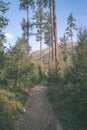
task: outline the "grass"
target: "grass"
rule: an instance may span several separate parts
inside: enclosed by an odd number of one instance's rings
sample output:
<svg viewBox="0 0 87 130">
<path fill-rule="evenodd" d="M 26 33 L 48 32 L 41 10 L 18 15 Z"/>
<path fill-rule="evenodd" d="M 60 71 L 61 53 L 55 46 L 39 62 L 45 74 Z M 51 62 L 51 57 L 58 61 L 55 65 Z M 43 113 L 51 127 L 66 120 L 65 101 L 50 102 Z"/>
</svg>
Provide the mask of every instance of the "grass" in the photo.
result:
<svg viewBox="0 0 87 130">
<path fill-rule="evenodd" d="M 18 120 L 19 114 L 19 113 L 23 112 L 23 107 L 29 95 L 29 91 L 21 87 L 5 86 L 1 87 L 3 86 L 0 86 L 0 129 L 3 130 L 13 130 L 15 129 L 15 125 L 17 118 Z"/>
<path fill-rule="evenodd" d="M 74 92 L 76 91 L 72 90 L 72 86 L 69 87 L 70 86 L 66 87 L 65 85 L 65 88 L 63 84 L 59 82 L 54 82 L 56 83 L 51 84 L 53 83 L 48 84 L 48 97 L 50 101 L 55 114 L 57 117 L 61 122 L 63 126 L 63 129 L 66 130 L 87 130 L 87 121 L 86 123 L 87 119 L 86 121 L 87 117 L 86 119 L 84 119 L 83 114 L 87 114 L 85 113 L 84 113 L 86 109 L 85 107 L 84 109 L 84 105 L 80 110 L 81 103 L 81 99 L 83 99 L 81 96 L 80 98 L 78 92 Z M 71 90 L 68 89 L 68 87 L 70 88 Z M 71 91 L 72 93 L 69 92 Z M 82 112 L 80 111 L 81 110 L 82 110 Z"/>
</svg>

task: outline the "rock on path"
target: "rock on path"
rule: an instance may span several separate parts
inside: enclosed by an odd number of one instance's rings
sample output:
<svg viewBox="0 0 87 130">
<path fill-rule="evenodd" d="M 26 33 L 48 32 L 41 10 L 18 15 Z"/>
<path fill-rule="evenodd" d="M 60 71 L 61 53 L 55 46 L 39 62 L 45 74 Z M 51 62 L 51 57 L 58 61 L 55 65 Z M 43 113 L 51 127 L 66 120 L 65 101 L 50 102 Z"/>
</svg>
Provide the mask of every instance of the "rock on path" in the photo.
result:
<svg viewBox="0 0 87 130">
<path fill-rule="evenodd" d="M 34 86 L 36 87 L 32 88 L 30 97 L 29 98 L 29 99 L 26 104 L 24 111 L 25 111 L 21 118 L 19 120 L 17 124 L 16 130 L 62 130 L 62 129 L 59 123 L 56 119 L 54 115 L 50 105 L 47 99 L 46 92 L 46 86 L 42 85 L 37 85 L 39 86 Z"/>
</svg>

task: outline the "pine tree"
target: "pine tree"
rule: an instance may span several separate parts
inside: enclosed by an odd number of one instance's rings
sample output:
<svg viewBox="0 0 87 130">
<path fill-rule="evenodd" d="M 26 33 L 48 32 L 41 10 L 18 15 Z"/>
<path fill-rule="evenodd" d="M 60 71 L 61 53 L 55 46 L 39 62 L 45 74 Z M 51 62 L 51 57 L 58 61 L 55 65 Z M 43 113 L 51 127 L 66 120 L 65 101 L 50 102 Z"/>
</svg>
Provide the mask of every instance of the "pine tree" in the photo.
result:
<svg viewBox="0 0 87 130">
<path fill-rule="evenodd" d="M 54 45 L 53 38 L 54 40 L 53 29 L 53 1 L 51 0 L 44 0 L 44 7 L 48 7 L 49 8 L 49 12 L 50 16 L 49 15 L 50 19 L 50 21 L 48 18 L 48 24 L 50 24 L 49 33 L 50 37 L 49 42 L 50 40 L 50 44 L 52 47 L 52 60 L 54 57 Z"/>
<path fill-rule="evenodd" d="M 57 1 L 53 0 L 53 31 L 54 37 L 55 51 L 55 61 L 57 62 L 59 60 L 58 49 L 58 42 L 57 29 L 57 25 L 56 12 L 56 2 Z"/>
<path fill-rule="evenodd" d="M 50 34 L 51 30 L 51 23 L 50 14 L 48 12 L 45 16 L 46 18 L 46 22 L 44 26 L 44 43 L 48 45 L 46 46 L 49 46 L 49 63 L 51 59 L 51 45 L 52 47 L 51 40 L 51 32 Z"/>
<path fill-rule="evenodd" d="M 68 55 L 67 42 L 67 38 L 64 32 L 63 38 L 62 36 L 60 39 L 61 45 L 60 46 L 63 58 L 64 62 L 66 62 Z"/>
<path fill-rule="evenodd" d="M 56 12 L 56 1 L 54 0 L 44 0 L 45 6 L 48 6 L 50 11 L 51 24 L 50 28 L 51 26 L 51 33 L 50 31 L 51 37 L 52 44 L 51 42 L 52 46 L 52 60 L 53 58 L 53 49 L 54 47 L 55 45 L 55 61 L 57 62 L 59 60 L 58 49 L 58 42 L 57 29 L 57 25 Z M 54 41 L 54 45 L 53 47 L 53 40 Z"/>
<path fill-rule="evenodd" d="M 34 5 L 34 0 L 20 0 L 20 9 L 25 10 L 26 10 L 26 14 L 28 14 L 26 16 L 27 20 L 26 25 L 27 23 L 27 53 L 29 53 L 29 7 Z"/>
<path fill-rule="evenodd" d="M 78 31 L 78 46 L 76 48 L 76 52 L 74 56 L 73 57 L 74 72 L 73 74 L 75 75 L 74 79 L 75 81 L 80 83 L 81 84 L 86 86 L 87 84 L 87 27 L 81 27 Z"/>
<path fill-rule="evenodd" d="M 0 3 L 0 15 L 1 13 L 0 18 L 0 81 L 2 79 L 3 81 L 4 73 L 4 69 L 3 71 L 4 66 L 5 56 L 4 49 L 4 45 L 3 44 L 5 41 L 5 37 L 4 30 L 8 24 L 8 20 L 9 21 L 5 16 L 5 14 L 9 8 L 9 3 L 5 3 L 5 2 L 1 0 Z"/>
<path fill-rule="evenodd" d="M 72 55 L 73 53 L 73 30 L 77 30 L 76 23 L 75 25 L 76 20 L 73 16 L 73 13 L 70 13 L 67 19 L 67 24 L 66 33 L 67 35 L 70 39 L 72 47 Z"/>
<path fill-rule="evenodd" d="M 34 17 L 33 15 L 34 19 L 33 17 L 35 28 L 36 26 L 36 40 L 40 42 L 40 58 L 42 61 L 42 43 L 44 28 L 44 14 L 43 1 L 41 0 L 37 0 L 36 4 L 37 6 L 36 10 L 34 12 Z"/>
<path fill-rule="evenodd" d="M 83 87 L 86 88 L 87 84 L 87 28 L 85 27 L 86 28 L 82 28 L 78 29 L 78 39 L 77 43 L 78 43 L 76 47 L 75 48 L 75 52 L 73 56 L 72 57 L 72 64 L 73 64 L 68 70 L 68 72 L 66 76 L 68 79 L 68 81 L 72 83 L 73 84 L 81 86 L 83 89 Z"/>
<path fill-rule="evenodd" d="M 9 8 L 8 5 L 9 7 L 9 3 L 6 3 L 1 0 L 0 3 L 0 14 L 1 12 L 0 19 L 0 49 L 4 41 L 5 37 L 4 32 L 3 34 L 3 29 L 6 28 L 7 24 L 8 26 L 8 21 L 9 21 L 4 15 Z"/>
<path fill-rule="evenodd" d="M 50 0 L 50 14 L 51 26 L 50 25 L 51 31 L 51 39 L 52 51 L 52 61 L 54 58 L 54 48 L 53 35 L 53 14 L 52 16 L 53 12 L 52 14 L 53 8 L 52 9 L 53 2 L 54 1 Z"/>
</svg>

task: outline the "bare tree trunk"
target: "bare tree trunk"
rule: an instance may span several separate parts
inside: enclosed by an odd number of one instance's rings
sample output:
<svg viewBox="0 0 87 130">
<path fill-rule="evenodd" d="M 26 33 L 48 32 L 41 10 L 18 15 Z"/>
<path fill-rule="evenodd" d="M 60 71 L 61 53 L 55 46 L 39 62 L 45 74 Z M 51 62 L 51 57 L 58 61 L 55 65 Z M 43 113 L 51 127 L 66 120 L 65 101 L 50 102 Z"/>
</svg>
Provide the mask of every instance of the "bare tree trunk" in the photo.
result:
<svg viewBox="0 0 87 130">
<path fill-rule="evenodd" d="M 42 39 L 40 39 L 40 58 L 42 61 Z"/>
<path fill-rule="evenodd" d="M 73 48 L 74 50 L 73 41 L 73 37 L 71 35 L 71 42 L 72 52 L 72 56 L 73 54 Z"/>
<path fill-rule="evenodd" d="M 55 61 L 57 62 L 59 60 L 58 49 L 58 44 L 57 31 L 57 25 L 56 20 L 57 22 L 56 17 L 56 5 L 55 0 L 53 0 L 53 26 L 54 30 L 53 28 L 54 35 L 54 39 L 55 49 Z"/>
<path fill-rule="evenodd" d="M 20 75 L 19 77 L 20 73 L 20 67 L 21 69 L 20 64 L 20 57 L 18 63 L 18 68 L 17 79 L 17 87 L 19 87 L 19 79 Z"/>
<path fill-rule="evenodd" d="M 52 0 L 50 0 L 50 12 L 51 24 L 51 39 L 52 51 L 52 61 L 54 58 L 54 51 L 53 38 L 53 23 L 52 10 Z"/>
<path fill-rule="evenodd" d="M 29 5 L 27 5 L 27 52 L 29 55 Z"/>
<path fill-rule="evenodd" d="M 49 63 L 50 61 L 50 53 L 51 49 L 50 48 L 50 44 L 49 47 Z"/>
</svg>

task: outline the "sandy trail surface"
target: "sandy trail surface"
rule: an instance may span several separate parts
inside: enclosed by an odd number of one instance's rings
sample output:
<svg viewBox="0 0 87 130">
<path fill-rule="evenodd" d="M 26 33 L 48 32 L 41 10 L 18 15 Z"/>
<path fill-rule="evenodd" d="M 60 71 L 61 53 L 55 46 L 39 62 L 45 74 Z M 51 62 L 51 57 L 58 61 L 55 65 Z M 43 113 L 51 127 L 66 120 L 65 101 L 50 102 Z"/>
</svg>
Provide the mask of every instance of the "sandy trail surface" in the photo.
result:
<svg viewBox="0 0 87 130">
<path fill-rule="evenodd" d="M 32 87 L 31 94 L 28 101 L 27 102 L 24 109 L 24 112 L 21 116 L 17 124 L 16 130 L 62 130 L 61 126 L 59 122 L 55 117 L 52 110 L 49 102 L 47 98 L 46 92 L 46 88 L 47 89 L 45 85 L 39 85 L 35 86 L 33 89 Z"/>
</svg>

